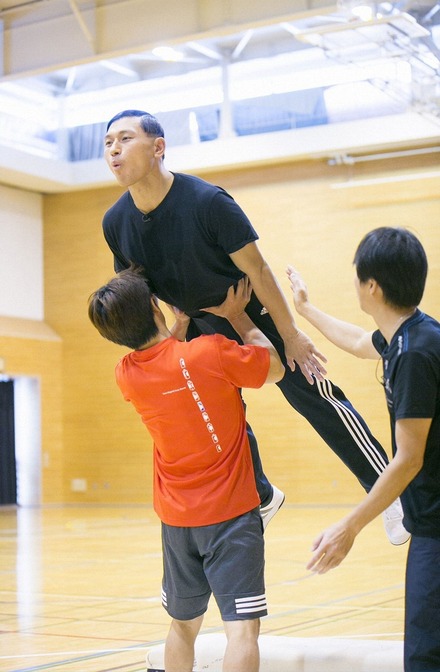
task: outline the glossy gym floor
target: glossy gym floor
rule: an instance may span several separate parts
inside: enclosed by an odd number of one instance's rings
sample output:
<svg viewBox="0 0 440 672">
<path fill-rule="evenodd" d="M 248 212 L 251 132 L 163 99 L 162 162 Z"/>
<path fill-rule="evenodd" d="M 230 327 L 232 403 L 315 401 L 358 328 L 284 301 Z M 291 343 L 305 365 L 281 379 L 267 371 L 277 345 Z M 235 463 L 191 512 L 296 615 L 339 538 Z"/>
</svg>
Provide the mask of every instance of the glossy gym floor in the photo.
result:
<svg viewBox="0 0 440 672">
<path fill-rule="evenodd" d="M 166 638 L 169 618 L 160 603 L 161 557 L 159 522 L 150 507 L 71 507 L 36 508 L 0 507 L 0 672 L 145 672 L 147 650 Z M 261 633 L 282 637 L 333 637 L 401 640 L 403 635 L 404 570 L 408 545 L 394 547 L 388 541 L 379 518 L 361 533 L 348 557 L 339 568 L 325 575 L 315 576 L 305 569 L 313 539 L 322 528 L 344 515 L 346 507 L 300 507 L 286 503 L 266 529 L 266 589 L 270 613 L 262 622 Z M 223 628 L 215 603 L 212 599 L 201 632 L 219 632 Z"/>
</svg>

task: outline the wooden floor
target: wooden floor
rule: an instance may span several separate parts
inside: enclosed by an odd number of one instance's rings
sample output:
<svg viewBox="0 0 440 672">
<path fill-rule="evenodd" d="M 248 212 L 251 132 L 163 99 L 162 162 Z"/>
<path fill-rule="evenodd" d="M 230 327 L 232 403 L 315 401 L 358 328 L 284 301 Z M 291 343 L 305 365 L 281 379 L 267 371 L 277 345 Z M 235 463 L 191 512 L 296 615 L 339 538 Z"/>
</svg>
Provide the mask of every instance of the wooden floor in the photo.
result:
<svg viewBox="0 0 440 672">
<path fill-rule="evenodd" d="M 153 511 L 148 507 L 112 508 L 91 507 L 35 508 L 0 507 L 0 672 L 25 672 L 45 670 L 52 672 L 145 672 L 146 649 L 165 640 L 169 619 L 160 602 L 161 560 L 159 524 Z M 342 516 L 348 509 L 340 507 L 299 507 L 286 504 L 272 521 L 266 532 L 266 580 L 269 614 L 262 622 L 262 634 L 308 637 L 331 636 L 368 639 L 402 639 L 403 617 L 404 571 L 407 546 L 393 547 L 388 543 L 380 518 L 362 532 L 345 562 L 327 575 L 315 576 L 305 570 L 313 538 L 326 525 Z M 203 632 L 217 632 L 223 628 L 213 600 L 204 620 Z"/>
</svg>

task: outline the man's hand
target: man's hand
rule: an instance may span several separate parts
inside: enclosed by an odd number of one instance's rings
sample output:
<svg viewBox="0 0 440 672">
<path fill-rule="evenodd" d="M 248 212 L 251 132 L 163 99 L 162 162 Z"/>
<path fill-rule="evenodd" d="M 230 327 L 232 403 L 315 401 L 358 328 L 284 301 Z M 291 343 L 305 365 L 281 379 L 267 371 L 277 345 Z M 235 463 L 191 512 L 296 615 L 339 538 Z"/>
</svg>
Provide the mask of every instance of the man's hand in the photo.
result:
<svg viewBox="0 0 440 672">
<path fill-rule="evenodd" d="M 171 334 L 178 340 L 185 341 L 187 331 L 191 318 L 183 311 L 176 307 L 166 303 L 167 306 L 174 316 L 175 322 L 170 329 Z"/>
<path fill-rule="evenodd" d="M 180 309 L 170 304 L 166 304 L 169 309 L 172 313 L 173 314 L 176 321 L 177 322 L 185 324 L 189 324 L 191 318 L 183 311 Z"/>
<path fill-rule="evenodd" d="M 310 338 L 303 331 L 297 330 L 297 334 L 290 336 L 288 340 L 284 338 L 285 349 L 285 353 L 290 367 L 293 371 L 295 367 L 291 365 L 293 359 L 298 364 L 303 374 L 311 385 L 314 383 L 314 377 L 322 382 L 327 372 L 318 358 L 324 362 L 328 362 L 323 354 L 317 350 Z M 308 292 L 304 281 L 300 275 L 293 266 L 289 265 L 286 270 L 292 289 L 294 302 L 296 310 L 300 315 L 302 306 L 308 302 Z"/>
<path fill-rule="evenodd" d="M 338 566 L 346 556 L 350 550 L 354 542 L 356 536 L 355 532 L 345 520 L 341 521 L 329 527 L 318 536 L 315 540 L 312 547 L 313 555 L 306 567 L 316 573 L 322 574 Z"/>
<path fill-rule="evenodd" d="M 295 368 L 295 361 L 299 366 L 302 373 L 310 384 L 314 384 L 314 377 L 322 382 L 327 372 L 321 362 L 319 362 L 318 358 L 325 362 L 327 361 L 326 357 L 319 351 L 316 348 L 311 340 L 305 333 L 300 330 L 296 329 L 295 333 L 284 340 L 285 353 L 288 365 L 293 372 Z"/>
<path fill-rule="evenodd" d="M 295 307 L 298 313 L 302 315 L 302 309 L 304 304 L 308 303 L 309 298 L 308 295 L 308 290 L 304 280 L 298 271 L 292 266 L 288 264 L 286 271 L 289 280 L 293 295 L 293 299 Z"/>
<path fill-rule="evenodd" d="M 228 290 L 226 299 L 221 305 L 212 307 L 204 308 L 202 310 L 227 319 L 228 321 L 232 321 L 242 314 L 251 297 L 252 289 L 250 282 L 246 275 L 244 278 L 240 279 L 236 287 L 230 286 Z"/>
</svg>

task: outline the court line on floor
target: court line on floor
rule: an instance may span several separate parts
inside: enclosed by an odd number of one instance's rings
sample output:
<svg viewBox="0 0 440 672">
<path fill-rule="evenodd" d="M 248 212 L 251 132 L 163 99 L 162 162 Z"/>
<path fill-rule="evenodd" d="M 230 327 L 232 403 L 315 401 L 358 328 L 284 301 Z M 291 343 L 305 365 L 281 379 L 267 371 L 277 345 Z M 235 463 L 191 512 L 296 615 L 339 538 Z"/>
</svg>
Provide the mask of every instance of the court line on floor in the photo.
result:
<svg viewBox="0 0 440 672">
<path fill-rule="evenodd" d="M 59 667 L 63 665 L 70 665 L 74 663 L 83 662 L 125 652 L 148 651 L 153 645 L 162 644 L 164 640 L 154 640 L 148 644 L 137 645 L 130 647 L 124 647 L 117 649 L 107 649 L 103 651 L 90 650 L 78 651 L 50 652 L 30 654 L 22 654 L 10 656 L 0 656 L 0 661 L 17 661 L 24 659 L 73 656 L 74 657 L 59 661 L 53 661 L 49 663 L 45 663 L 35 666 L 12 670 L 9 672 L 36 672 L 40 670 L 48 670 L 54 667 Z"/>
</svg>

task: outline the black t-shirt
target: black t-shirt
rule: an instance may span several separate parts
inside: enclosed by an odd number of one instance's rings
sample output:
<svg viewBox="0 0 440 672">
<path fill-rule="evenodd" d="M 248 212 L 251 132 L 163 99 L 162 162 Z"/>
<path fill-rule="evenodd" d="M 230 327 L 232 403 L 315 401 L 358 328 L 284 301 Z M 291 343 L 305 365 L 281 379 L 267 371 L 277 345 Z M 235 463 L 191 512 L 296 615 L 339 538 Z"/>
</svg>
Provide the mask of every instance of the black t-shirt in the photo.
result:
<svg viewBox="0 0 440 672">
<path fill-rule="evenodd" d="M 380 354 L 383 362 L 383 381 L 391 423 L 393 455 L 396 453 L 395 426 L 397 420 L 407 418 L 432 418 L 432 423 L 429 431 L 422 470 L 408 486 L 401 497 L 404 511 L 404 525 L 409 532 L 416 535 L 440 538 L 440 323 L 419 310 L 398 329 L 389 345 L 379 331 L 373 333 L 373 344 Z"/>
<path fill-rule="evenodd" d="M 231 196 L 221 188 L 210 184 L 200 178 L 183 174 L 175 174 L 171 189 L 156 209 L 145 215 L 137 209 L 128 191 L 105 214 L 103 222 L 104 236 L 114 255 L 115 270 L 120 271 L 132 262 L 143 266 L 152 291 L 162 300 L 177 307 L 194 316 L 201 308 L 219 304 L 224 300 L 229 286 L 239 280 L 244 275 L 233 263 L 228 255 L 257 240 L 258 236 L 247 217 Z"/>
</svg>

